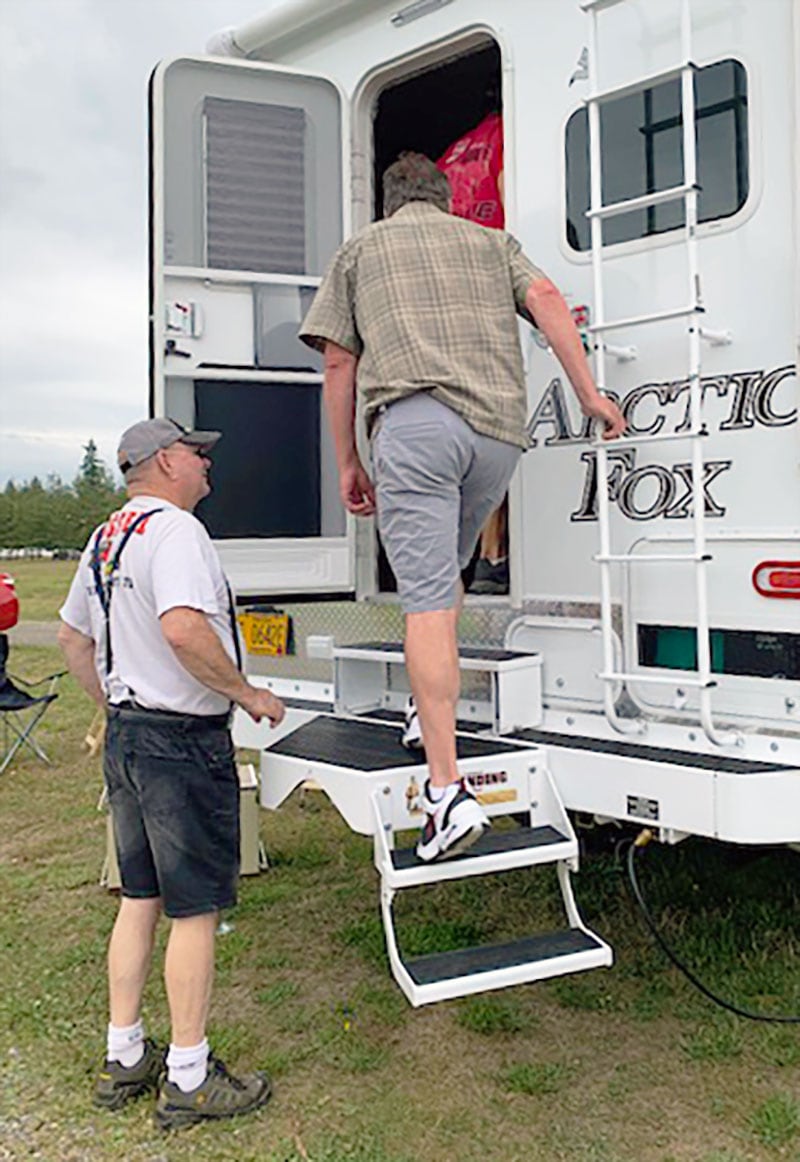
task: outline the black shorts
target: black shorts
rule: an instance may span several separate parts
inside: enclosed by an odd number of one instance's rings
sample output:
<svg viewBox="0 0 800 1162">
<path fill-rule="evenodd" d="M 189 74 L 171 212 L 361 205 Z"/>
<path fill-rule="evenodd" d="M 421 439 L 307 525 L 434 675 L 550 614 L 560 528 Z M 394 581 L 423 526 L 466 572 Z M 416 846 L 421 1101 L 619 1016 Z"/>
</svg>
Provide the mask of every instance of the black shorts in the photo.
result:
<svg viewBox="0 0 800 1162">
<path fill-rule="evenodd" d="M 162 898 L 164 914 L 174 919 L 204 914 L 235 905 L 239 870 L 239 786 L 232 741 L 226 720 L 113 707 L 109 709 L 104 758 L 104 773 L 112 816 L 123 896 L 134 898 Z"/>
</svg>

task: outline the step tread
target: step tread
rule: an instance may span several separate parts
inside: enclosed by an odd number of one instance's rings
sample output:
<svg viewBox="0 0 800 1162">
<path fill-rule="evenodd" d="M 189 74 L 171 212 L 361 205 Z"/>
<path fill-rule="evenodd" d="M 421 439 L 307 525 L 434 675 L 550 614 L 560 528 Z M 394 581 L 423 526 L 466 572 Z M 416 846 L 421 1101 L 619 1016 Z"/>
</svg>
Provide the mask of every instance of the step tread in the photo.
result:
<svg viewBox="0 0 800 1162">
<path fill-rule="evenodd" d="M 791 763 L 739 758 L 724 754 L 710 754 L 612 739 L 605 739 L 530 728 L 514 732 L 507 737 L 534 744 L 576 750 L 585 750 L 617 756 L 734 774 L 758 774 L 796 769 Z"/>
<path fill-rule="evenodd" d="M 498 831 L 490 830 L 465 851 L 445 862 L 450 866 L 480 857 L 538 848 L 557 844 L 571 842 L 569 837 L 550 825 L 543 825 L 532 828 L 526 827 Z M 391 857 L 393 868 L 399 871 L 415 868 L 438 867 L 439 863 L 426 863 L 417 858 L 414 847 L 392 850 Z"/>
<path fill-rule="evenodd" d="M 517 941 L 491 946 L 481 946 L 455 951 L 430 954 L 405 961 L 405 967 L 415 984 L 420 986 L 464 976 L 471 976 L 591 951 L 600 951 L 604 946 L 598 938 L 580 929 L 569 929 L 560 931 L 541 933 Z"/>
<path fill-rule="evenodd" d="M 381 723 L 325 716 L 320 716 L 299 727 L 268 747 L 270 753 L 283 756 L 369 772 L 402 767 L 424 767 L 424 759 L 408 751 L 401 745 L 399 728 Z M 456 740 L 458 759 L 485 757 L 519 753 L 518 746 L 497 741 L 459 735 Z"/>
<path fill-rule="evenodd" d="M 467 661 L 471 660 L 498 663 L 529 659 L 533 661 L 541 659 L 539 654 L 525 651 L 516 651 L 487 646 L 468 646 L 460 645 L 459 650 L 459 659 Z M 370 642 L 348 644 L 335 649 L 334 656 L 339 656 L 351 652 L 377 653 L 394 656 L 404 661 L 404 648 L 401 642 L 389 642 L 374 641 Z"/>
</svg>

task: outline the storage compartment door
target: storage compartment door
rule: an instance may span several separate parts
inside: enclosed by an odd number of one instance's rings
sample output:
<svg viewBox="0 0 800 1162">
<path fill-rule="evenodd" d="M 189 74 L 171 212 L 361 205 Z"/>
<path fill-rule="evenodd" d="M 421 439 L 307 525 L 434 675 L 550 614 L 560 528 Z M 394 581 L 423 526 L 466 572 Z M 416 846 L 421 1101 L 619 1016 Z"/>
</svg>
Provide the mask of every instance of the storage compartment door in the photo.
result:
<svg viewBox="0 0 800 1162">
<path fill-rule="evenodd" d="M 331 80 L 261 63 L 183 57 L 158 65 L 151 81 L 151 411 L 190 426 L 221 429 L 223 437 L 213 452 L 212 493 L 196 510 L 214 537 L 233 585 L 240 595 L 342 594 L 354 589 L 354 525 L 339 502 L 335 458 L 322 407 L 321 357 L 299 342 L 296 334 L 325 269 L 345 233 L 344 102 Z"/>
</svg>

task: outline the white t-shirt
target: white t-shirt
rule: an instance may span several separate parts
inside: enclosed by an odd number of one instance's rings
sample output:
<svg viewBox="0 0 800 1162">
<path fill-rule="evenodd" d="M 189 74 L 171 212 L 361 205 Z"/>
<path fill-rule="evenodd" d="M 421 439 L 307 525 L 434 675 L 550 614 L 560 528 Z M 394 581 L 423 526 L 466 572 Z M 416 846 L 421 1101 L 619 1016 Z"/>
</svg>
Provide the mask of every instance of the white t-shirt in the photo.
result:
<svg viewBox="0 0 800 1162">
<path fill-rule="evenodd" d="M 225 714 L 230 708 L 229 700 L 200 683 L 182 666 L 163 634 L 158 617 L 174 607 L 187 607 L 204 613 L 232 660 L 236 660 L 227 586 L 219 557 L 204 526 L 196 517 L 165 500 L 146 496 L 136 496 L 110 517 L 104 526 L 101 541 L 102 560 L 111 561 L 125 532 L 137 515 L 161 509 L 139 524 L 123 548 L 113 582 L 110 614 L 112 667 L 107 676 L 105 659 L 106 623 L 92 568 L 92 552 L 97 530 L 90 537 L 60 615 L 65 623 L 95 641 L 95 666 L 109 703 L 134 700 L 144 707 L 201 715 Z"/>
</svg>

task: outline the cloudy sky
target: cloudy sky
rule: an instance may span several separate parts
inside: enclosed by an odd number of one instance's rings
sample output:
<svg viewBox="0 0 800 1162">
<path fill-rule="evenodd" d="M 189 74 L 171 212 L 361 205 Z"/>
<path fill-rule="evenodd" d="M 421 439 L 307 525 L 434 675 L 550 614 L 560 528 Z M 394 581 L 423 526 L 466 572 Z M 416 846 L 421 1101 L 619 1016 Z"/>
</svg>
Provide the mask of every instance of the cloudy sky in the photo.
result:
<svg viewBox="0 0 800 1162">
<path fill-rule="evenodd" d="M 85 442 L 92 436 L 111 467 L 117 438 L 124 427 L 147 414 L 146 85 L 152 67 L 159 59 L 202 52 L 209 37 L 221 28 L 234 27 L 278 5 L 279 0 L 0 0 L 0 483 L 56 473 L 68 481 L 76 475 Z"/>
</svg>

